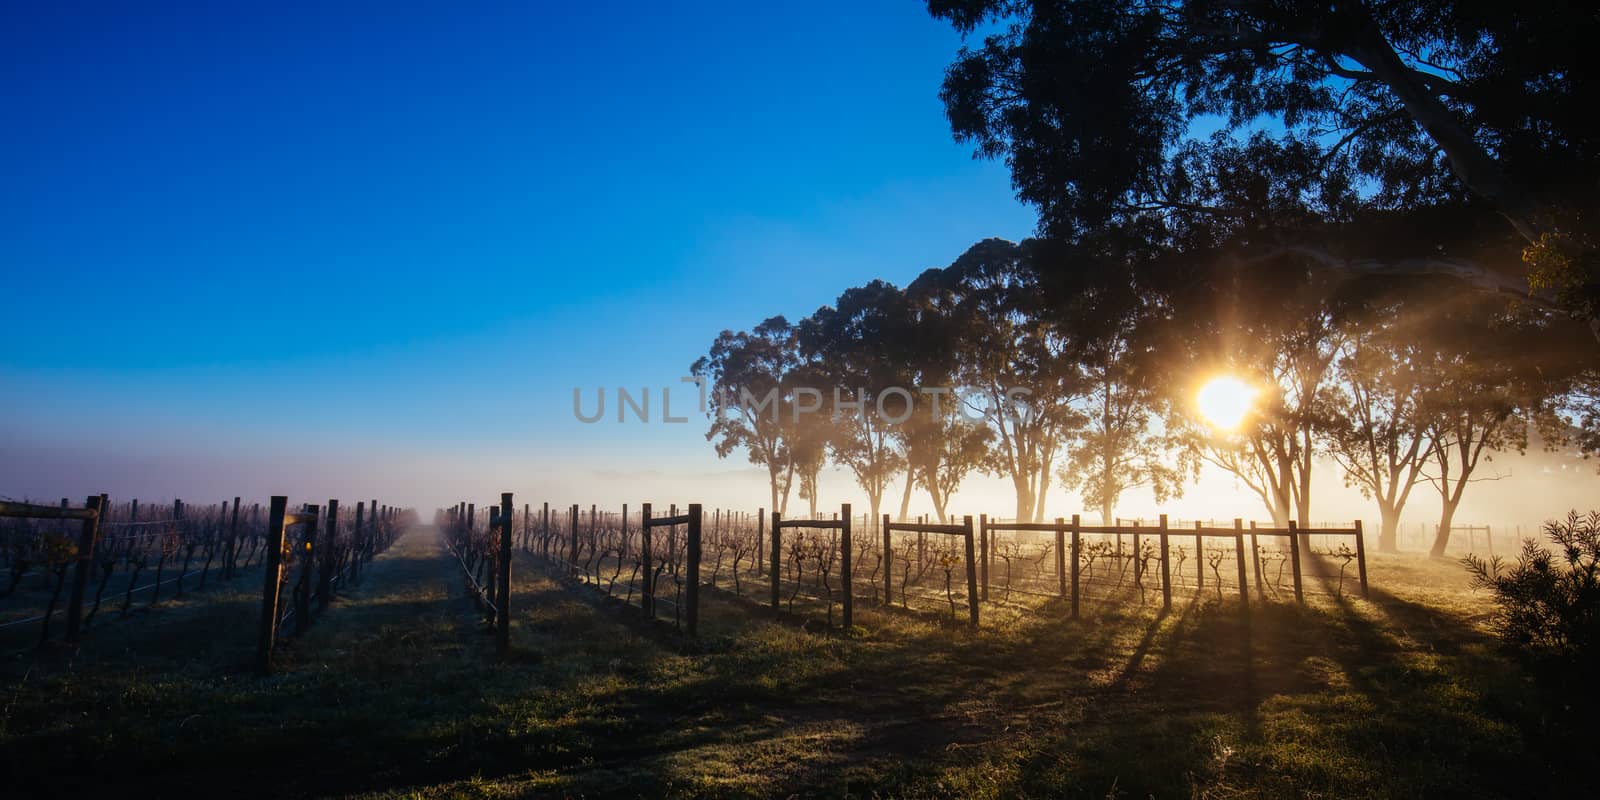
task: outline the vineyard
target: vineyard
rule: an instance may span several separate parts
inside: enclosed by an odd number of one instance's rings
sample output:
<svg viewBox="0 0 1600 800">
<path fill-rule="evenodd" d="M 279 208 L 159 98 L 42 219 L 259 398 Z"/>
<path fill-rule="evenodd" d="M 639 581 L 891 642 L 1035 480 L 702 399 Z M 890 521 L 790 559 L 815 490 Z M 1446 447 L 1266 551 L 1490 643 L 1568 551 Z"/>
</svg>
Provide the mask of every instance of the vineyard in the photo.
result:
<svg viewBox="0 0 1600 800">
<path fill-rule="evenodd" d="M 1406 630 L 1448 649 L 1479 640 L 1460 617 L 1478 613 L 1458 569 L 1380 555 L 1367 564 L 1360 525 L 1307 529 L 1151 520 L 1096 527 L 1071 518 L 1040 524 L 979 517 L 944 523 L 854 515 L 850 506 L 812 520 L 686 505 L 601 508 L 521 504 L 508 494 L 495 503 L 457 505 L 421 527 L 412 514 L 366 503 L 292 507 L 282 496 L 261 504 L 103 506 L 6 506 L 6 526 L 15 653 L 1 731 L 12 784 L 31 797 L 151 788 L 179 780 L 231 780 L 243 796 L 479 794 L 485 783 L 510 794 L 729 796 L 782 793 L 795 784 L 827 797 L 884 785 L 912 795 L 1105 795 L 1113 785 L 1159 796 L 1254 774 L 1205 766 L 1217 740 L 1294 778 L 1276 786 L 1348 794 L 1378 779 L 1327 773 L 1325 759 L 1371 759 L 1385 782 L 1463 786 L 1520 752 L 1477 698 L 1505 697 L 1479 677 L 1502 667 L 1432 652 L 1470 692 L 1443 698 L 1417 679 Z M 1392 761 L 1335 725 L 1315 738 L 1309 761 L 1292 736 L 1251 734 L 1245 709 L 1279 725 L 1304 713 L 1334 719 L 1313 704 L 1262 705 L 1270 692 L 1313 692 L 1305 703 L 1383 702 L 1363 723 L 1393 731 L 1470 724 L 1481 742 L 1464 755 L 1438 754 L 1437 763 Z M 1378 672 L 1370 687 L 1302 675 L 1306 663 Z M 77 564 L 87 564 L 78 642 L 66 634 Z M 1119 743 L 1151 737 L 1183 743 L 1157 757 Z M 94 547 L 48 558 L 51 548 L 77 547 L 92 522 Z M 1083 762 L 1067 772 L 1023 764 Z"/>
<path fill-rule="evenodd" d="M 362 568 L 391 544 L 405 525 L 397 510 L 364 500 L 342 510 L 338 500 L 288 513 L 285 498 L 275 498 L 265 511 L 258 502 L 244 508 L 240 498 L 205 506 L 175 500 L 169 505 L 111 502 L 103 495 L 88 498 L 83 507 L 71 507 L 68 499 L 50 506 L 11 502 L 0 503 L 0 564 L 5 584 L 0 603 L 0 647 L 13 649 L 24 644 L 47 645 L 55 636 L 72 643 L 83 634 L 126 617 L 159 612 L 164 602 L 205 594 L 207 589 L 257 581 L 263 598 L 261 653 L 270 653 L 282 634 L 295 635 L 305 631 L 340 591 L 361 579 Z"/>
<path fill-rule="evenodd" d="M 1075 517 L 1044 524 L 965 517 L 959 525 L 854 516 L 848 503 L 828 519 L 783 519 L 780 515 L 713 509 L 708 515 L 698 503 L 657 516 L 649 503 L 633 514 L 572 505 L 552 515 L 549 504 L 517 511 L 507 496 L 486 515 L 465 501 L 437 517 L 473 593 L 491 619 L 508 577 L 502 570 L 514 547 L 539 558 L 548 568 L 643 614 L 695 636 L 701 591 L 714 592 L 775 612 L 820 618 L 830 627 L 851 628 L 857 603 L 978 628 L 985 614 L 1008 619 L 1025 613 L 1079 617 L 1083 605 L 1149 605 L 1171 612 L 1175 593 L 1233 601 L 1247 613 L 1252 602 L 1306 602 L 1307 595 L 1343 598 L 1348 590 L 1368 596 L 1366 549 L 1360 520 L 1347 527 L 1273 528 L 1236 520 L 1227 528 L 1199 522 L 1173 527 L 1163 514 L 1155 525 L 1089 526 Z"/>
</svg>

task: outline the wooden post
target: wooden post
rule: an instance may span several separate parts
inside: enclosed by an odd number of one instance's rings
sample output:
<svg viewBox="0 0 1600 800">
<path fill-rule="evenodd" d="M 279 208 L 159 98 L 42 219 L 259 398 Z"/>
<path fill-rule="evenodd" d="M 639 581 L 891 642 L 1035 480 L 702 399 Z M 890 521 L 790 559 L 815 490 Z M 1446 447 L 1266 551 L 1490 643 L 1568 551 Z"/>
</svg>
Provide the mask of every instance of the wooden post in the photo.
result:
<svg viewBox="0 0 1600 800">
<path fill-rule="evenodd" d="M 319 613 L 326 610 L 331 600 L 334 565 L 337 537 L 338 513 L 338 500 L 329 499 L 327 509 L 327 537 L 321 552 L 318 586 L 318 605 Z"/>
<path fill-rule="evenodd" d="M 568 557 L 571 571 L 576 574 L 578 570 L 578 557 L 580 544 L 578 528 L 579 520 L 579 504 L 572 504 L 570 508 L 570 547 Z"/>
<path fill-rule="evenodd" d="M 892 605 L 892 538 L 889 514 L 882 514 L 882 525 L 884 584 L 884 605 Z"/>
<path fill-rule="evenodd" d="M 1264 603 L 1266 599 L 1259 550 L 1259 541 L 1257 532 L 1257 523 L 1253 520 L 1250 524 L 1250 535 L 1252 555 L 1252 567 L 1259 600 Z"/>
<path fill-rule="evenodd" d="M 543 503 L 541 534 L 543 557 L 548 560 L 549 556 L 550 540 L 549 521 L 550 519 L 549 502 Z"/>
<path fill-rule="evenodd" d="M 1234 537 L 1235 543 L 1238 578 L 1241 604 L 1244 609 L 1248 610 L 1248 584 L 1244 551 L 1244 537 L 1242 519 L 1236 518 L 1233 525 L 1235 532 Z"/>
<path fill-rule="evenodd" d="M 1142 592 L 1144 574 L 1144 560 L 1142 556 L 1142 551 L 1138 526 L 1135 524 L 1131 532 L 1135 579 L 1139 584 Z M 1118 543 L 1121 544 L 1121 532 L 1119 528 L 1118 537 Z"/>
<path fill-rule="evenodd" d="M 699 574 L 702 546 L 702 504 L 692 502 L 688 507 L 688 521 L 686 538 L 687 582 L 685 620 L 688 635 L 693 638 L 697 635 L 699 604 Z"/>
<path fill-rule="evenodd" d="M 764 507 L 760 507 L 756 516 L 757 521 L 756 542 L 755 562 L 757 574 L 761 574 L 763 570 L 763 564 L 765 563 L 763 559 L 765 539 L 765 532 L 766 516 Z"/>
<path fill-rule="evenodd" d="M 980 545 L 981 593 L 983 601 L 988 601 L 989 588 L 990 544 L 990 530 L 986 514 L 979 514 L 979 521 Z"/>
<path fill-rule="evenodd" d="M 622 506 L 620 529 L 620 540 L 618 557 L 619 563 L 627 558 L 628 552 L 628 506 L 625 502 Z"/>
<path fill-rule="evenodd" d="M 843 586 L 843 627 L 848 632 L 853 625 L 852 538 L 852 516 L 850 503 L 841 504 L 840 518 L 841 522 L 841 544 L 842 548 L 841 579 Z"/>
<path fill-rule="evenodd" d="M 85 507 L 94 512 L 93 516 L 82 521 L 79 536 L 77 558 L 67 613 L 66 641 L 75 642 L 79 634 L 82 620 L 82 606 L 97 541 L 100 518 L 107 510 L 104 496 L 88 496 Z"/>
<path fill-rule="evenodd" d="M 1056 566 L 1058 578 L 1058 595 L 1064 598 L 1068 593 L 1068 579 L 1066 567 L 1066 556 L 1065 527 L 1063 518 L 1056 518 L 1055 525 Z"/>
<path fill-rule="evenodd" d="M 497 588 L 498 592 L 496 599 L 497 646 L 500 654 L 504 655 L 509 652 L 510 598 L 511 592 L 514 512 L 513 507 L 513 492 L 504 492 L 501 496 L 501 505 L 500 514 L 501 522 Z"/>
<path fill-rule="evenodd" d="M 301 571 L 295 595 L 295 635 L 300 636 L 310 628 L 311 605 L 310 600 L 311 584 L 317 540 L 318 529 L 320 522 L 320 508 L 312 504 L 305 504 L 304 511 L 312 516 L 312 520 L 306 523 L 304 542 L 300 555 Z"/>
<path fill-rule="evenodd" d="M 1195 536 L 1196 548 L 1197 582 L 1196 586 L 1197 590 L 1202 590 L 1204 586 L 1205 563 L 1203 541 L 1203 536 L 1198 532 L 1202 527 L 1201 521 L 1196 520 L 1194 526 L 1197 531 Z"/>
<path fill-rule="evenodd" d="M 967 563 L 967 576 L 970 624 L 973 629 L 977 629 L 979 625 L 979 599 L 977 591 L 977 568 L 975 556 L 975 549 L 973 519 L 969 514 L 962 518 L 966 530 L 965 537 L 965 555 Z"/>
<path fill-rule="evenodd" d="M 365 515 L 365 501 L 358 501 L 354 522 L 354 531 L 352 545 L 351 564 L 352 580 L 359 580 L 363 552 L 370 534 L 364 527 Z"/>
<path fill-rule="evenodd" d="M 1364 599 L 1369 597 L 1365 552 L 1363 521 L 1358 519 L 1354 524 L 1359 578 L 1362 595 Z"/>
<path fill-rule="evenodd" d="M 498 595 L 497 588 L 497 580 L 499 564 L 498 535 L 502 522 L 501 508 L 497 505 L 489 506 L 489 519 L 486 534 L 486 551 L 485 556 L 489 559 L 490 565 L 483 589 L 483 602 L 488 611 L 491 624 L 495 623 L 498 613 L 495 600 Z"/>
<path fill-rule="evenodd" d="M 1297 603 L 1304 603 L 1300 557 L 1299 527 L 1295 520 L 1289 520 L 1288 527 L 1291 554 L 1292 572 L 1295 598 Z"/>
<path fill-rule="evenodd" d="M 775 510 L 771 512 L 770 573 L 770 606 L 775 610 L 779 608 L 780 596 L 781 544 L 780 526 L 781 518 L 780 513 Z"/>
<path fill-rule="evenodd" d="M 1166 514 L 1161 514 L 1159 520 L 1159 541 L 1162 591 L 1163 597 L 1163 611 L 1171 611 L 1171 592 L 1169 558 L 1169 544 L 1168 521 Z"/>
<path fill-rule="evenodd" d="M 1072 566 L 1070 579 L 1071 593 L 1071 616 L 1076 619 L 1079 615 L 1080 593 L 1079 583 L 1081 548 L 1080 515 L 1074 514 L 1071 520 L 1071 534 Z"/>
<path fill-rule="evenodd" d="M 650 503 L 642 503 L 641 548 L 640 554 L 642 571 L 641 582 L 641 609 L 649 620 L 654 618 L 653 576 L 652 569 L 651 519 L 652 507 Z"/>
<path fill-rule="evenodd" d="M 238 542 L 238 530 L 240 506 L 240 497 L 236 496 L 233 502 L 232 514 L 230 526 L 228 556 L 225 566 L 225 579 L 230 580 L 234 578 L 237 570 Z"/>
<path fill-rule="evenodd" d="M 287 504 L 287 496 L 271 496 L 266 535 L 265 570 L 263 581 L 263 598 L 262 611 L 258 634 L 256 668 L 259 675 L 271 674 L 273 651 L 277 634 L 279 587 L 281 582 L 284 539 L 284 520 Z"/>
</svg>

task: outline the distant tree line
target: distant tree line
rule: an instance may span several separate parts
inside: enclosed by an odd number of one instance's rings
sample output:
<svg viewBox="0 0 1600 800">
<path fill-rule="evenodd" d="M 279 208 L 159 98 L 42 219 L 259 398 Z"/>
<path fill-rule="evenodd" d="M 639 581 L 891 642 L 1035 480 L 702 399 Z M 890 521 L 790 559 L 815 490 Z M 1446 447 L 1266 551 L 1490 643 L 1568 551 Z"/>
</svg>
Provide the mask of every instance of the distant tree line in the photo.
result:
<svg viewBox="0 0 1600 800">
<path fill-rule="evenodd" d="M 775 316 L 748 332 L 724 332 L 693 369 L 714 387 L 772 390 L 792 406 L 795 386 L 864 386 L 869 402 L 890 386 L 959 386 L 986 400 L 975 413 L 918 402 L 902 425 L 850 414 L 751 415 L 747 409 L 716 408 L 709 436 L 724 456 L 739 448 L 770 472 L 773 508 L 784 509 L 792 489 L 815 505 L 817 475 L 829 459 L 853 473 L 875 515 L 896 486 L 902 516 L 914 491 L 924 490 L 940 518 L 963 478 L 979 470 L 1011 480 L 1019 520 L 1041 520 L 1052 487 L 1074 489 L 1109 521 L 1123 492 L 1146 486 L 1160 499 L 1176 495 L 1204 464 L 1223 470 L 1256 495 L 1277 524 L 1312 518 L 1312 472 L 1328 458 L 1379 510 L 1379 547 L 1394 549 L 1399 517 L 1417 490 L 1438 496 L 1438 555 L 1469 485 L 1492 476 L 1491 457 L 1534 446 L 1600 449 L 1600 260 L 1596 256 L 1600 154 L 1587 114 L 1600 98 L 1587 45 L 1600 31 L 1600 17 L 1494 4 L 929 0 L 929 11 L 970 37 L 947 72 L 941 94 L 955 137 L 1008 164 L 1019 196 L 1039 209 L 1038 237 L 1018 243 L 989 239 L 901 288 L 873 280 L 796 323 Z M 1236 432 L 1216 432 L 1193 412 L 1199 383 L 1225 373 L 1263 388 L 1257 408 Z"/>
</svg>

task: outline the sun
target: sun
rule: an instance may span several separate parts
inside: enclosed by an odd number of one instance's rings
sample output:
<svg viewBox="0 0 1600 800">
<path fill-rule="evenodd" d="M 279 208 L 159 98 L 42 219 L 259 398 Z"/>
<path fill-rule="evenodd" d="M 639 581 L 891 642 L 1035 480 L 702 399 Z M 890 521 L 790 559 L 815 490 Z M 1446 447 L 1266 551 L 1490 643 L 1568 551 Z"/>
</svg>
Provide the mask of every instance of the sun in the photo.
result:
<svg viewBox="0 0 1600 800">
<path fill-rule="evenodd" d="M 1240 379 L 1229 376 L 1219 376 L 1208 381 L 1199 391 L 1195 400 L 1200 413 L 1209 424 L 1218 429 L 1228 431 L 1237 429 L 1252 409 L 1257 390 Z"/>
</svg>

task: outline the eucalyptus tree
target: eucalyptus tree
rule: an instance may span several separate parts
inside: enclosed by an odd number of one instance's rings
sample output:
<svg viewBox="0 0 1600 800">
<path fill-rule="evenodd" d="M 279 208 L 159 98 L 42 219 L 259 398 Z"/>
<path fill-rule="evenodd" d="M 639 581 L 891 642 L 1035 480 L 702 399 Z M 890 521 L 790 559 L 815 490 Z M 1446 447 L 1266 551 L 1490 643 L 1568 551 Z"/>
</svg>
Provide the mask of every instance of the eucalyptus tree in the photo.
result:
<svg viewBox="0 0 1600 800">
<path fill-rule="evenodd" d="M 906 308 L 911 320 L 902 349 L 906 363 L 916 384 L 918 394 L 912 417 L 901 426 L 901 436 L 907 463 L 908 486 L 917 485 L 926 491 L 939 521 L 947 521 L 950 498 L 969 475 L 989 464 L 994 437 L 992 429 L 978 420 L 970 419 L 961 406 L 958 381 L 961 364 L 958 358 L 964 321 L 961 315 L 960 297 L 940 269 L 929 269 L 905 289 Z M 907 513 L 903 502 L 902 517 Z"/>
<path fill-rule="evenodd" d="M 1430 387 L 1441 377 L 1431 368 L 1437 365 L 1429 352 L 1433 338 L 1424 335 L 1431 317 L 1423 307 L 1426 298 L 1414 292 L 1403 299 L 1392 296 L 1371 304 L 1365 312 L 1350 318 L 1345 326 L 1348 336 L 1335 365 L 1336 379 L 1330 398 L 1331 417 L 1326 436 L 1327 451 L 1343 469 L 1346 483 L 1377 504 L 1379 512 L 1378 550 L 1386 552 L 1396 551 L 1399 521 L 1414 488 L 1426 480 L 1425 470 L 1436 445 L 1436 430 L 1428 416 Z"/>
<path fill-rule="evenodd" d="M 1290 256 L 1270 263 L 1219 260 L 1207 265 L 1203 279 L 1194 280 L 1170 295 L 1161 326 L 1162 391 L 1166 426 L 1188 469 L 1208 464 L 1230 474 L 1257 496 L 1280 528 L 1292 519 L 1311 520 L 1312 479 L 1321 436 L 1327 430 L 1334 361 L 1344 340 L 1335 301 L 1338 282 Z M 1204 419 L 1194 402 L 1199 390 L 1219 375 L 1241 381 L 1255 390 L 1254 406 L 1236 430 L 1220 430 Z"/>
<path fill-rule="evenodd" d="M 1136 272 L 1140 261 L 1149 256 L 1144 231 L 1138 225 L 1088 238 L 1071 245 L 1057 244 L 1055 259 L 1077 262 L 1070 268 L 1046 269 L 1043 274 L 1051 293 L 1059 299 L 1050 304 L 1061 325 L 1072 332 L 1086 385 L 1081 407 L 1085 422 L 1058 473 L 1064 485 L 1077 491 L 1087 504 L 1100 510 L 1102 524 L 1113 524 L 1117 502 L 1125 491 L 1147 487 L 1159 503 L 1181 494 L 1184 473 L 1175 459 L 1168 458 L 1167 436 L 1157 417 L 1161 407 L 1161 384 L 1151 328 L 1159 321 L 1158 298 L 1139 287 Z"/>
<path fill-rule="evenodd" d="M 1525 451 L 1535 430 L 1547 448 L 1561 442 L 1565 435 L 1557 404 L 1590 360 L 1587 347 L 1577 346 L 1578 335 L 1546 314 L 1496 298 L 1469 303 L 1454 304 L 1435 314 L 1429 326 L 1433 345 L 1429 369 L 1435 377 L 1422 402 L 1428 434 L 1426 479 L 1438 492 L 1442 506 L 1430 555 L 1441 557 L 1447 548 L 1454 519 L 1469 484 L 1504 477 L 1501 473 L 1483 477 L 1480 469 L 1499 452 Z"/>
<path fill-rule="evenodd" d="M 985 469 L 1010 479 L 1016 496 L 1016 518 L 1020 521 L 1042 521 L 1055 461 L 1084 420 L 1075 403 L 1083 397 L 1087 384 L 1067 331 L 1049 311 L 1049 299 L 1041 286 L 1038 257 L 1040 243 L 1030 240 L 1020 244 L 990 238 L 974 245 L 946 269 L 940 278 L 954 295 L 952 314 L 959 324 L 953 336 L 958 379 L 969 392 L 963 396 L 968 412 L 980 415 L 993 430 L 994 443 Z"/>
<path fill-rule="evenodd" d="M 747 332 L 723 331 L 714 341 L 707 356 L 700 358 L 691 367 L 691 373 L 707 382 L 707 412 L 712 421 L 705 438 L 714 442 L 718 457 L 725 458 L 737 449 L 745 449 L 750 463 L 765 468 L 769 477 L 770 508 L 784 513 L 794 480 L 797 465 L 788 436 L 792 432 L 793 400 L 790 391 L 790 373 L 801 366 L 797 331 L 783 316 L 773 316 Z"/>
<path fill-rule="evenodd" d="M 810 374 L 825 379 L 831 390 L 822 399 L 829 425 L 828 449 L 836 463 L 848 469 L 867 496 L 872 520 L 878 520 L 883 499 L 894 476 L 903 470 L 905 462 L 894 427 L 909 411 L 910 396 L 900 396 L 907 383 L 907 375 L 894 343 L 903 340 L 906 319 L 903 294 L 891 284 L 877 279 L 864 286 L 845 290 L 833 306 L 824 306 L 798 324 L 798 340 Z"/>
<path fill-rule="evenodd" d="M 1339 252 L 1307 237 L 1257 238 L 1250 243 L 1255 250 L 1291 247 L 1343 271 L 1407 272 L 1448 277 L 1491 292 L 1518 291 L 1532 303 L 1561 309 L 1595 325 L 1600 294 L 1600 225 L 1595 188 L 1600 182 L 1600 129 L 1591 124 L 1592 109 L 1600 104 L 1600 71 L 1589 49 L 1600 34 L 1600 16 L 1586 12 L 1561 13 L 1533 4 L 1461 2 L 1341 3 L 1253 0 L 928 0 L 929 11 L 966 35 L 985 30 L 984 39 L 962 48 L 945 75 L 942 95 L 955 137 L 974 144 L 980 156 L 1005 157 L 1020 197 L 1038 206 L 1045 232 L 1068 238 L 1122 216 L 1232 214 L 1238 209 L 1190 196 L 1196 153 L 1221 153 L 1214 145 L 1265 137 L 1281 148 L 1315 148 L 1324 173 L 1390 208 L 1408 207 L 1459 196 L 1495 213 L 1523 246 L 1509 251 L 1406 255 Z"/>
<path fill-rule="evenodd" d="M 827 409 L 827 383 L 826 373 L 809 363 L 803 363 L 788 374 L 786 395 L 792 399 L 790 411 L 783 419 L 783 449 L 794 472 L 800 499 L 807 501 L 810 519 L 817 518 L 820 475 L 826 465 L 829 443 L 836 431 Z"/>
</svg>

